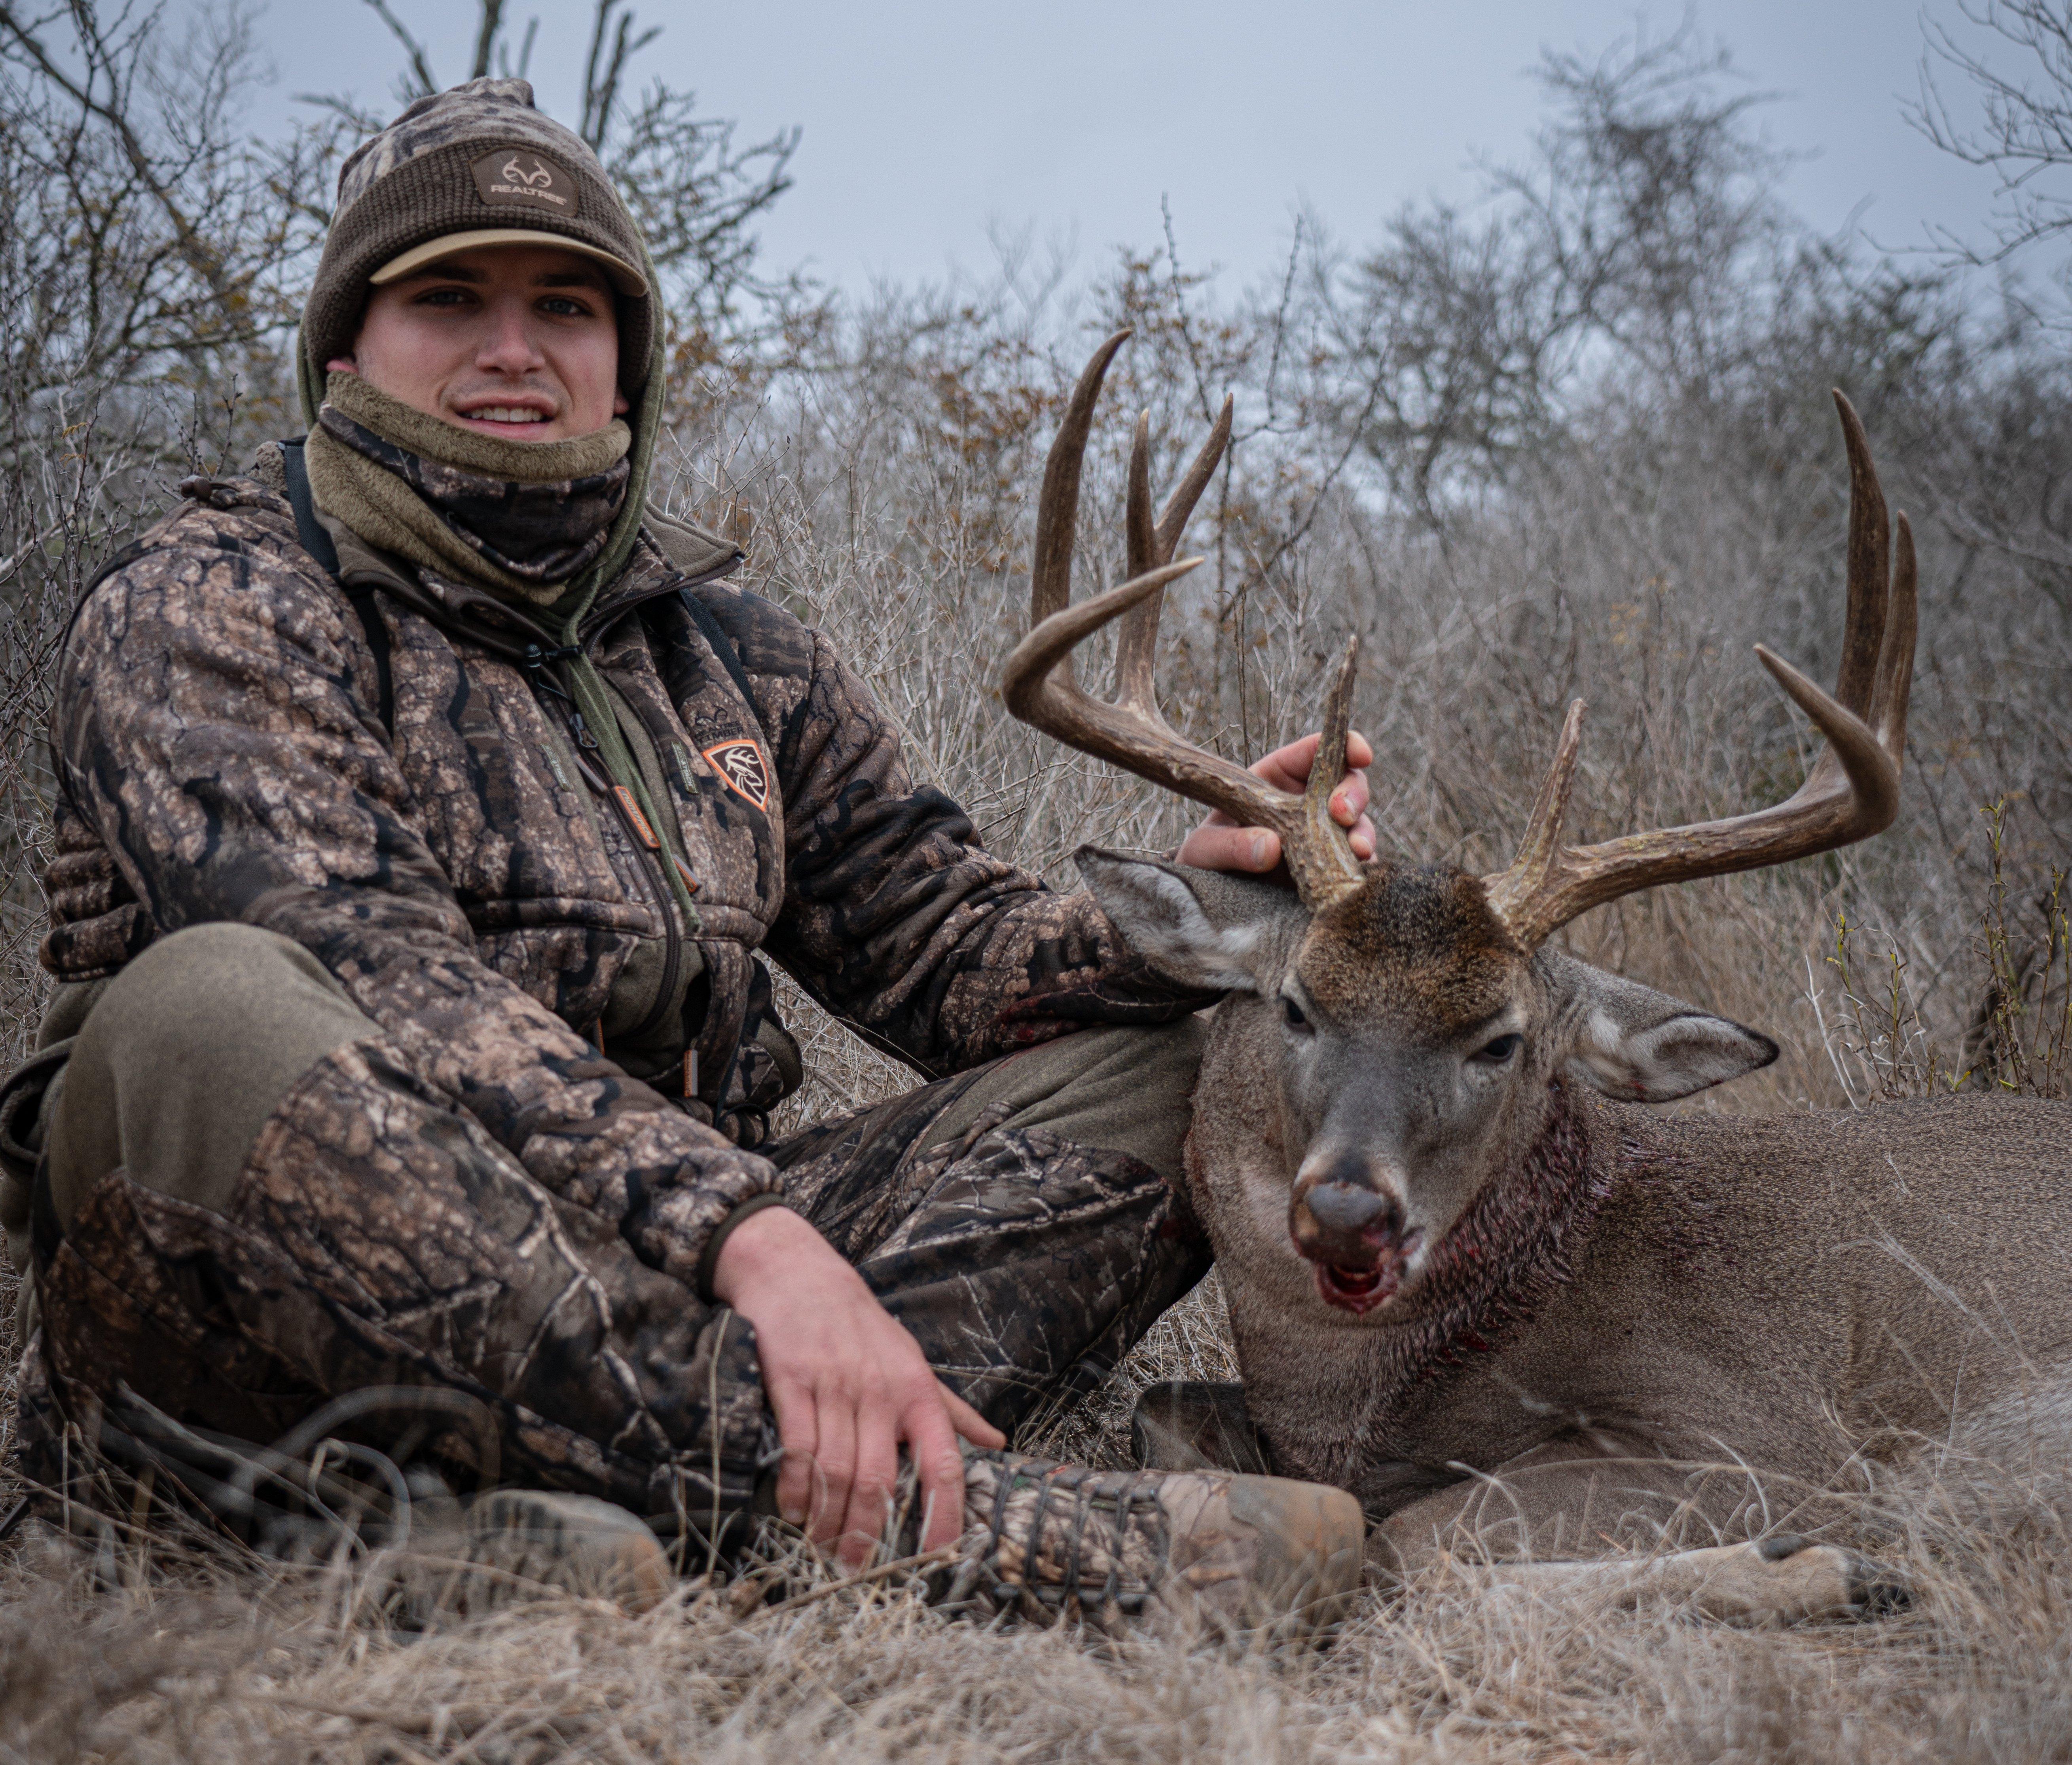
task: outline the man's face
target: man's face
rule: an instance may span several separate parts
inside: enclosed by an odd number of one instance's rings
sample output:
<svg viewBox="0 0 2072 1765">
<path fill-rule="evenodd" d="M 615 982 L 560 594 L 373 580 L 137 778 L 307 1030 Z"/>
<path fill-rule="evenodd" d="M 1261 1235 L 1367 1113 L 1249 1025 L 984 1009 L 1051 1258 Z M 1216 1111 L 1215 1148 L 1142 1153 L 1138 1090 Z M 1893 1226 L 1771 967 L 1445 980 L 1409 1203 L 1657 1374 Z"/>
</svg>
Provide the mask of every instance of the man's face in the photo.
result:
<svg viewBox="0 0 2072 1765">
<path fill-rule="evenodd" d="M 611 289 L 601 268 L 578 253 L 546 247 L 505 245 L 465 250 L 372 290 L 352 355 L 327 364 L 355 370 L 377 389 L 419 410 L 479 433 L 543 442 L 594 433 L 629 407 L 618 385 L 618 332 Z"/>
</svg>

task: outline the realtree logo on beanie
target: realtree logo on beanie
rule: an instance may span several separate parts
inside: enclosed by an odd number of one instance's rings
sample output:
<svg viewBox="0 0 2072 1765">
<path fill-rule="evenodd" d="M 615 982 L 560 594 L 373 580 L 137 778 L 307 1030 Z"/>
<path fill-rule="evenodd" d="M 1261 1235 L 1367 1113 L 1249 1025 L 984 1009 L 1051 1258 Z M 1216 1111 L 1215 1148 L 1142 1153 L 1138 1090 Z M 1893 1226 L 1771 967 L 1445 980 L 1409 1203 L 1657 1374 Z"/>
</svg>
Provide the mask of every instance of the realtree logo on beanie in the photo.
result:
<svg viewBox="0 0 2072 1765">
<path fill-rule="evenodd" d="M 578 212 L 578 185 L 572 174 L 556 161 L 529 148 L 501 148 L 483 156 L 473 163 L 471 170 L 481 198 L 487 204 L 568 215 Z"/>
</svg>

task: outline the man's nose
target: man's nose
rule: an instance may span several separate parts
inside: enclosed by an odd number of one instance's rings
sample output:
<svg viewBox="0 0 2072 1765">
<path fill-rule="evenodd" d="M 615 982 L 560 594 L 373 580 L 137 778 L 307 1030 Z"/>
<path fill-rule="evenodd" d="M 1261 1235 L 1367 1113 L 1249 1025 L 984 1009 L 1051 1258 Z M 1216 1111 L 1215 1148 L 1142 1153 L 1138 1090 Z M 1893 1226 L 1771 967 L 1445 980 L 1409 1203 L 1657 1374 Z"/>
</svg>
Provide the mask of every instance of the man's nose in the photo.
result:
<svg viewBox="0 0 2072 1765">
<path fill-rule="evenodd" d="M 495 302 L 485 316 L 487 328 L 477 352 L 477 365 L 511 374 L 531 373 L 545 363 L 532 334 L 529 309 L 521 302 Z"/>
</svg>

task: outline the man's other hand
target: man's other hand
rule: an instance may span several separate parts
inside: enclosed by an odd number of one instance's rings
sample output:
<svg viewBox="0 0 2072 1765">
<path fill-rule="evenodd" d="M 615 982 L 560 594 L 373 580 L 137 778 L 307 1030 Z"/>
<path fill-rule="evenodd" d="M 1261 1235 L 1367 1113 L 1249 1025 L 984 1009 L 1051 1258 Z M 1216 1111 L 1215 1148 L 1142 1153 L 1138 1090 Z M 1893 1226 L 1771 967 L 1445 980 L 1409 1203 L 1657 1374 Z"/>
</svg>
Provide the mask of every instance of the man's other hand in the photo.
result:
<svg viewBox="0 0 2072 1765">
<path fill-rule="evenodd" d="M 919 1473 L 927 1523 L 920 1548 L 927 1551 L 952 1542 L 962 1531 L 963 1473 L 958 1435 L 981 1448 L 1004 1447 L 1005 1437 L 936 1378 L 914 1337 L 887 1312 L 860 1276 L 804 1219 L 785 1208 L 769 1208 L 742 1222 L 723 1245 L 712 1277 L 714 1295 L 754 1324 L 764 1383 L 785 1451 L 776 1491 L 780 1515 L 824 1546 L 837 1544 L 843 1562 L 860 1568 L 881 1535 L 903 1443 Z"/>
<path fill-rule="evenodd" d="M 1282 858 L 1281 837 L 1270 829 L 1240 825 L 1217 810 L 1194 829 L 1176 853 L 1177 862 L 1200 868 L 1254 873 L 1270 872 L 1280 864 Z M 1373 858 L 1377 846 L 1374 828 L 1364 813 L 1370 796 L 1364 769 L 1374 759 L 1371 744 L 1356 730 L 1347 736 L 1346 770 L 1329 804 L 1333 819 L 1347 829 L 1354 857 L 1363 862 Z M 1322 735 L 1314 733 L 1277 750 L 1256 762 L 1249 770 L 1280 790 L 1298 793 L 1305 788 Z"/>
</svg>

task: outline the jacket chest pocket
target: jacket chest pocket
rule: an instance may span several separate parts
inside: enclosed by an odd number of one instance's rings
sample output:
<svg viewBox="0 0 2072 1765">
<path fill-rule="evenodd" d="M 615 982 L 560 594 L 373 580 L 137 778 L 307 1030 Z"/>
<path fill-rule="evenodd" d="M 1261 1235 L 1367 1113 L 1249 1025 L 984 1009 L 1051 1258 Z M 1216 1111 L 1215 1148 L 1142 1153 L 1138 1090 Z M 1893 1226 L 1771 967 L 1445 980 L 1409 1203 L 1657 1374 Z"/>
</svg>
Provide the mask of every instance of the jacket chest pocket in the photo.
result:
<svg viewBox="0 0 2072 1765">
<path fill-rule="evenodd" d="M 607 677 L 631 726 L 626 731 L 650 779 L 673 813 L 684 857 L 697 881 L 696 906 L 708 929 L 724 937 L 757 944 L 774 918 L 783 894 L 783 808 L 767 742 L 735 694 L 709 691 L 681 709 L 670 703 L 659 679 L 648 669 L 613 669 Z"/>
<path fill-rule="evenodd" d="M 476 652 L 462 659 L 427 628 L 434 644 L 398 645 L 393 660 L 397 684 L 396 754 L 417 796 L 428 843 L 478 932 L 561 922 L 639 934 L 653 932 L 652 909 L 627 888 L 605 845 L 565 743 L 557 743 L 522 672 Z"/>
</svg>

